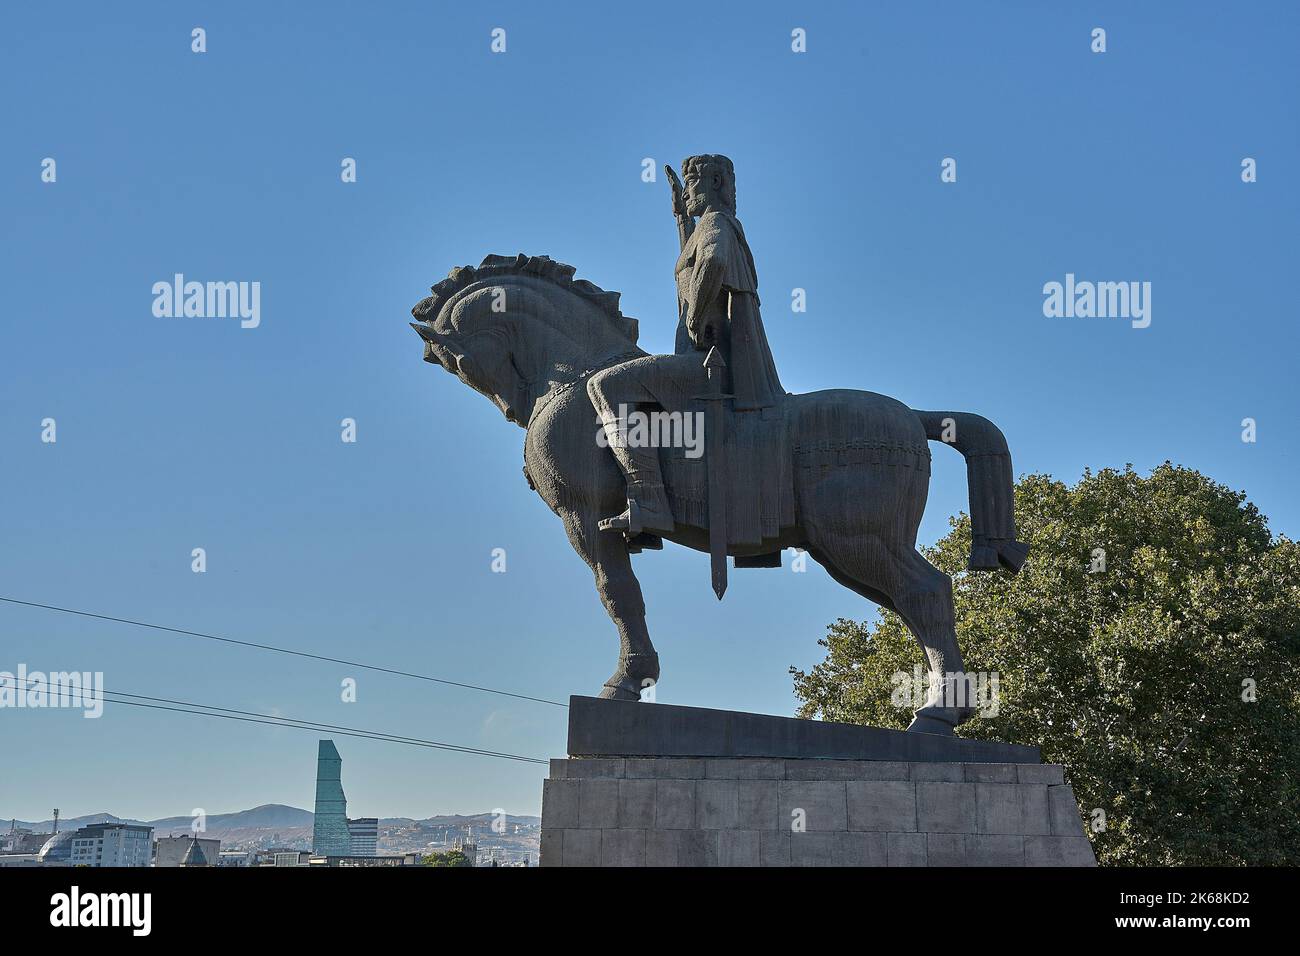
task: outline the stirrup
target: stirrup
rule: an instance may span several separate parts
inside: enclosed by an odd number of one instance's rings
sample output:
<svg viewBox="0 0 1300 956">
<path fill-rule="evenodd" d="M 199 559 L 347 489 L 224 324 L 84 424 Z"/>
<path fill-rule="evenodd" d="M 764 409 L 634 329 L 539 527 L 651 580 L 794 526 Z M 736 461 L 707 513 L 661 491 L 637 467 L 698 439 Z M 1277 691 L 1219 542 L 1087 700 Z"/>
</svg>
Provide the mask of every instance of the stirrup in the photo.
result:
<svg viewBox="0 0 1300 956">
<path fill-rule="evenodd" d="M 666 527 L 660 524 L 647 523 L 646 518 L 655 516 L 659 512 L 648 512 L 640 507 L 634 499 L 628 499 L 628 509 L 616 516 L 599 520 L 598 529 L 602 531 L 621 531 L 631 540 L 645 532 L 671 532 L 673 528 L 671 517 Z"/>
<path fill-rule="evenodd" d="M 663 550 L 663 540 L 661 536 L 650 532 L 643 532 L 633 536 L 626 536 L 627 551 L 631 554 L 637 554 L 645 550 Z"/>
</svg>

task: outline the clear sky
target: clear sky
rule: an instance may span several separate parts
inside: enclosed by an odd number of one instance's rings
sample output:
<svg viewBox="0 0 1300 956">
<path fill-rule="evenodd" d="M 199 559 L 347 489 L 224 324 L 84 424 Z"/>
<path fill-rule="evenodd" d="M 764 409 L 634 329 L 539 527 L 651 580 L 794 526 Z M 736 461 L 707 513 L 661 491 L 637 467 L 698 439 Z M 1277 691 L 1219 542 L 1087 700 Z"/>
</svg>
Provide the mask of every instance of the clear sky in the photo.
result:
<svg viewBox="0 0 1300 956">
<path fill-rule="evenodd" d="M 584 566 L 520 473 L 523 434 L 486 401 L 422 359 L 408 311 L 449 268 L 494 253 L 548 254 L 622 297 L 649 350 L 672 351 L 677 240 L 665 182 L 642 183 L 642 159 L 677 165 L 688 153 L 724 152 L 737 164 L 739 211 L 755 255 L 769 336 L 786 388 L 865 387 L 918 407 L 971 409 L 999 423 L 1010 440 L 1017 470 L 1075 480 L 1085 467 L 1184 463 L 1248 493 L 1280 533 L 1297 534 L 1296 252 L 1297 6 L 1287 3 L 578 4 L 53 2 L 5 6 L 0 14 L 4 138 L 0 153 L 5 307 L 0 365 L 0 594 L 280 645 L 556 699 L 597 691 L 614 664 L 617 642 Z M 566 714 L 559 708 L 0 604 L 0 669 L 103 671 L 109 688 L 547 757 L 564 755 Z M 0 815 L 29 819 L 103 811 L 143 818 L 281 802 L 311 808 L 317 738 L 311 733 L 109 705 L 99 721 L 68 711 L 0 711 Z M 663 666 L 658 700 L 789 715 L 796 705 L 786 668 L 815 664 L 826 624 L 875 611 L 817 569 L 735 571 L 721 606 L 710 591 L 707 555 L 671 548 L 636 560 Z M 352 815 L 539 810 L 543 767 L 338 737 Z M 178 272 L 193 280 L 261 282 L 261 322 L 153 316 L 151 287 Z M 1066 277 L 1152 283 L 1152 322 L 1043 316 L 1043 287 Z M 935 541 L 966 502 L 961 457 L 940 447 L 921 542 Z M 191 53 L 192 28 L 207 29 L 207 53 Z M 506 548 L 507 573 L 491 573 L 491 549 Z M 1090 52 L 1092 28 L 1107 29 L 1107 52 Z M 343 678 L 358 679 L 357 702 L 340 701 Z M 357 443 L 340 441 L 340 421 L 357 420 Z M 340 182 L 343 158 L 356 159 L 358 182 Z M 489 51 L 493 27 L 506 29 L 506 53 Z M 1242 183 L 1242 158 L 1257 160 L 1258 182 Z M 957 160 L 957 182 L 940 182 L 943 158 Z M 207 573 L 190 571 L 195 547 L 207 549 Z M 1258 442 L 1240 440 L 1244 417 L 1257 420 Z M 56 419 L 57 443 L 41 442 L 42 419 Z M 806 289 L 807 312 L 790 311 L 793 288 Z M 791 52 L 794 28 L 807 30 L 807 53 Z M 57 160 L 57 182 L 40 180 L 45 157 Z"/>
</svg>

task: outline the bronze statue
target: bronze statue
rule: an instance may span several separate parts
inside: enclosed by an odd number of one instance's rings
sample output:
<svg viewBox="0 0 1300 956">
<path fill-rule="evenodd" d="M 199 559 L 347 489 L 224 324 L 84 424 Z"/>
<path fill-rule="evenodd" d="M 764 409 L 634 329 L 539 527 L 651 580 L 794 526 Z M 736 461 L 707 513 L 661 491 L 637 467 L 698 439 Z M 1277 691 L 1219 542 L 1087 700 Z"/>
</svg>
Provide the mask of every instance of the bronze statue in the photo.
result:
<svg viewBox="0 0 1300 956">
<path fill-rule="evenodd" d="M 722 597 L 728 554 L 738 567 L 778 567 L 783 548 L 804 549 L 843 585 L 899 614 L 927 654 L 932 690 L 908 729 L 946 734 L 975 712 L 958 687 L 964 669 L 955 634 L 951 582 L 914 548 L 928 490 L 931 440 L 949 443 L 966 457 L 973 532 L 971 570 L 1020 569 L 1028 549 L 1015 539 L 1011 461 L 1004 437 L 992 423 L 971 413 L 918 411 L 876 393 L 845 389 L 790 395 L 780 385 L 762 325 L 752 256 L 735 212 L 735 170 L 724 156 L 704 155 L 683 162 L 684 189 L 668 170 L 682 250 L 675 270 L 680 305 L 676 355 L 650 356 L 636 346 L 638 323 L 620 312 L 617 294 L 573 278 L 575 269 L 544 256 L 486 257 L 479 267 L 458 267 L 412 310 L 428 361 L 440 365 L 494 402 L 508 419 L 525 428 L 524 471 L 530 485 L 563 521 L 571 543 L 593 570 L 598 592 L 621 637 L 618 664 L 600 696 L 631 701 L 660 676 L 659 661 L 645 625 L 643 597 L 629 556 L 666 539 L 713 555 L 713 589 Z M 678 444 L 637 441 L 627 427 L 626 409 L 669 416 L 698 416 L 703 425 L 705 455 Z"/>
</svg>

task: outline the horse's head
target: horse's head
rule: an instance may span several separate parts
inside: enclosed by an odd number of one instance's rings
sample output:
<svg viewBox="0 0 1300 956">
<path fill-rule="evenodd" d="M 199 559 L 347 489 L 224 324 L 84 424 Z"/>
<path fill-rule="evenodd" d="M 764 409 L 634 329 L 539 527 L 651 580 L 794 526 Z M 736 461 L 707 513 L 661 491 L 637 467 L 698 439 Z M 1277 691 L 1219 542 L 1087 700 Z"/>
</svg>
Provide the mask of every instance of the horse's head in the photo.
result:
<svg viewBox="0 0 1300 956">
<path fill-rule="evenodd" d="M 507 419 L 526 428 L 536 401 L 569 372 L 582 369 L 601 357 L 623 352 L 636 345 L 637 321 L 622 316 L 617 307 L 618 294 L 605 292 L 584 281 L 573 282 L 573 268 L 545 257 L 515 257 L 488 256 L 477 269 L 468 266 L 456 268 L 411 310 L 417 321 L 411 324 L 425 342 L 424 360 L 441 366 L 495 403 Z"/>
<path fill-rule="evenodd" d="M 507 300 L 509 289 L 478 282 L 466 284 L 453 298 L 439 304 L 437 292 L 413 308 L 413 316 L 424 321 L 411 324 L 425 342 L 424 360 L 438 365 L 493 401 L 509 421 L 526 424 L 531 405 L 529 401 L 530 377 L 515 358 L 518 347 L 517 325 L 509 314 L 493 304 Z M 458 270 L 453 270 L 453 280 Z"/>
</svg>

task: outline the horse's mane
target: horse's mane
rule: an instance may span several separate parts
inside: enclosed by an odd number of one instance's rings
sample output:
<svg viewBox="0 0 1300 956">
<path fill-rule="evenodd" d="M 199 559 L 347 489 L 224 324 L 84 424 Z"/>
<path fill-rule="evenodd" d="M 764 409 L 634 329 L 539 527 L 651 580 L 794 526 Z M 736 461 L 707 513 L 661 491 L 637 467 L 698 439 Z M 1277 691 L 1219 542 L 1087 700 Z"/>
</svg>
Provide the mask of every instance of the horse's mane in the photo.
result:
<svg viewBox="0 0 1300 956">
<path fill-rule="evenodd" d="M 543 279 L 560 288 L 573 293 L 595 306 L 623 334 L 635 345 L 638 335 L 638 320 L 623 315 L 619 307 L 620 292 L 604 290 L 587 280 L 575 280 L 576 267 L 543 256 L 529 256 L 521 253 L 514 257 L 489 254 L 477 267 L 467 265 L 453 268 L 445 279 L 432 286 L 431 295 L 421 300 L 411 312 L 418 321 L 432 321 L 451 298 L 473 284 L 507 276 L 518 276 Z"/>
</svg>

